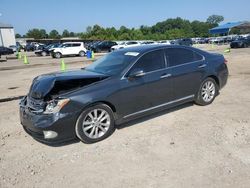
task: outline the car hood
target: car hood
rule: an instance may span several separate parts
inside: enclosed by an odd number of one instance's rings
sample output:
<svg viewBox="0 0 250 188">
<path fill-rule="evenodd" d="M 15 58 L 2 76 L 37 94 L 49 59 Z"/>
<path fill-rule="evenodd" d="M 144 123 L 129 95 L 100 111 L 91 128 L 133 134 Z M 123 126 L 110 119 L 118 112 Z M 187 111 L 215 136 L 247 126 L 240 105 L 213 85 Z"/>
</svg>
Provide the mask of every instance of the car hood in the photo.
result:
<svg viewBox="0 0 250 188">
<path fill-rule="evenodd" d="M 51 99 L 56 97 L 61 94 L 84 87 L 91 84 L 98 82 L 105 79 L 109 77 L 109 76 L 102 74 L 94 72 L 91 72 L 84 69 L 79 70 L 63 72 L 58 72 L 47 74 L 41 75 L 39 76 L 34 79 L 32 84 L 28 95 L 33 98 L 38 99 L 50 100 Z"/>
</svg>

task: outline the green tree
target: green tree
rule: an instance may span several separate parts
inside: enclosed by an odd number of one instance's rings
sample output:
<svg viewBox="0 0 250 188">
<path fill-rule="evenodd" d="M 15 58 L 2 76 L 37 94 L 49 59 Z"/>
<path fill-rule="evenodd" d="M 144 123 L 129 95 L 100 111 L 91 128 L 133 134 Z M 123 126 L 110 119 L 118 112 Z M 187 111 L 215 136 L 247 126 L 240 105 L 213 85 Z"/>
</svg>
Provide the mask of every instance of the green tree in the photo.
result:
<svg viewBox="0 0 250 188">
<path fill-rule="evenodd" d="M 208 17 L 206 22 L 210 24 L 214 24 L 217 25 L 221 22 L 224 21 L 224 17 L 219 15 L 212 15 Z"/>
<path fill-rule="evenodd" d="M 21 38 L 22 37 L 18 32 L 16 35 L 15 33 L 15 38 Z"/>
<path fill-rule="evenodd" d="M 215 26 L 223 19 L 219 16 L 219 18 L 215 15 L 208 19 L 208 22 L 196 21 L 191 22 L 188 20 L 183 19 L 179 17 L 175 18 L 171 18 L 161 22 L 159 22 L 152 26 L 151 27 L 143 25 L 138 28 L 127 28 L 126 26 L 122 26 L 118 29 L 113 28 L 104 28 L 98 25 L 90 26 L 86 27 L 86 32 L 78 34 L 82 39 L 103 40 L 161 40 L 181 38 L 188 37 L 209 37 L 209 29 Z"/>
<path fill-rule="evenodd" d="M 30 38 L 39 39 L 47 38 L 48 36 L 46 32 L 47 31 L 43 29 L 39 29 L 35 28 L 34 29 L 28 30 L 27 34 L 26 32 L 26 37 Z"/>
<path fill-rule="evenodd" d="M 69 37 L 70 35 L 69 31 L 66 29 L 62 32 L 62 37 Z"/>
<path fill-rule="evenodd" d="M 70 32 L 69 35 L 69 37 L 75 37 L 77 35 L 73 32 Z"/>
<path fill-rule="evenodd" d="M 52 30 L 49 34 L 49 38 L 54 39 L 59 39 L 60 37 L 60 36 L 57 30 Z"/>
<path fill-rule="evenodd" d="M 86 31 L 87 34 L 91 34 L 92 30 L 92 27 L 91 26 L 87 26 Z"/>
<path fill-rule="evenodd" d="M 203 37 L 207 37 L 209 36 L 209 32 L 208 32 L 210 28 L 210 24 L 205 22 L 201 22 L 196 20 L 192 22 L 191 25 L 194 35 L 194 36 Z"/>
<path fill-rule="evenodd" d="M 42 39 L 48 38 L 48 34 L 47 34 L 45 29 L 40 29 L 40 34 Z"/>
</svg>

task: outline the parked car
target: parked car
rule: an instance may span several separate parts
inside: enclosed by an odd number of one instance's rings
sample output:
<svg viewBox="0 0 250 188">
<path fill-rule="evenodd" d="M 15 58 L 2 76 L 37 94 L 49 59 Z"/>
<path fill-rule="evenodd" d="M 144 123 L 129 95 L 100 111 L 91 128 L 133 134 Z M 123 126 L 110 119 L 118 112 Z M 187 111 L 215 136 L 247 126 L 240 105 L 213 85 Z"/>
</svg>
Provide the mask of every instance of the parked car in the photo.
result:
<svg viewBox="0 0 250 188">
<path fill-rule="evenodd" d="M 139 45 L 150 45 L 157 44 L 157 42 L 153 41 L 142 41 L 144 42 L 139 42 Z"/>
<path fill-rule="evenodd" d="M 27 52 L 31 51 L 35 51 L 36 47 L 35 44 L 31 43 L 27 43 L 24 49 L 24 51 L 29 51 Z"/>
<path fill-rule="evenodd" d="M 192 43 L 199 44 L 205 44 L 206 43 L 206 39 L 204 38 L 193 38 L 192 41 Z"/>
<path fill-rule="evenodd" d="M 51 56 L 54 58 L 61 58 L 63 56 L 75 56 L 77 55 L 81 57 L 85 56 L 87 51 L 85 47 L 83 42 L 66 42 L 61 45 L 55 48 L 54 47 L 52 51 L 51 49 Z"/>
<path fill-rule="evenodd" d="M 15 45 L 11 45 L 8 47 L 14 51 L 12 52 L 17 52 L 17 46 Z"/>
<path fill-rule="evenodd" d="M 35 78 L 30 88 L 28 95 L 23 98 L 20 103 L 20 113 L 21 123 L 26 131 L 32 136 L 40 141 L 50 143 L 63 141 L 73 139 L 77 137 L 84 142 L 88 143 L 92 143 L 103 140 L 113 133 L 117 125 L 148 114 L 164 109 L 173 107 L 184 103 L 193 101 L 200 105 L 207 105 L 211 104 L 221 89 L 227 82 L 228 72 L 226 61 L 221 54 L 210 53 L 190 47 L 177 45 L 144 45 L 130 48 L 126 48 L 112 52 L 99 59 L 87 67 L 82 69 L 72 71 L 42 75 Z"/>
<path fill-rule="evenodd" d="M 0 47 L 0 58 L 2 54 L 3 55 L 9 55 L 14 53 L 13 49 L 1 46 Z"/>
<path fill-rule="evenodd" d="M 91 48 L 97 45 L 103 41 L 94 41 L 89 43 L 87 43 L 89 44 L 85 47 L 89 50 L 93 49 Z"/>
<path fill-rule="evenodd" d="M 189 38 L 182 38 L 184 39 L 179 39 L 175 40 L 175 43 L 174 44 L 178 45 L 191 46 L 193 45 L 191 44 L 193 44 L 191 39 Z"/>
<path fill-rule="evenodd" d="M 160 41 L 157 43 L 162 44 L 170 45 L 172 43 L 168 40 L 162 40 L 164 41 Z"/>
<path fill-rule="evenodd" d="M 138 46 L 142 44 L 141 43 L 136 41 L 125 41 L 127 42 L 123 42 L 118 45 L 116 45 L 111 48 L 111 52 L 112 51 L 125 48 Z"/>
<path fill-rule="evenodd" d="M 45 46 L 41 46 L 37 48 L 39 49 L 35 51 L 35 54 L 38 56 L 46 56 L 51 55 L 51 51 L 55 50 L 53 49 L 58 47 L 62 44 L 58 43 L 54 43 L 56 44 L 52 44 Z"/>
<path fill-rule="evenodd" d="M 250 36 L 249 36 L 245 38 L 240 38 L 231 42 L 230 45 L 231 48 L 245 48 L 250 46 Z"/>
<path fill-rule="evenodd" d="M 20 51 L 25 48 L 19 43 L 21 42 L 16 42 L 16 45 L 17 51 Z"/>
<path fill-rule="evenodd" d="M 90 49 L 95 52 L 109 52 L 111 51 L 111 47 L 115 46 L 116 44 L 117 46 L 117 43 L 112 41 L 103 41 L 101 42 L 94 44 L 96 45 L 91 46 L 91 47 Z"/>
</svg>

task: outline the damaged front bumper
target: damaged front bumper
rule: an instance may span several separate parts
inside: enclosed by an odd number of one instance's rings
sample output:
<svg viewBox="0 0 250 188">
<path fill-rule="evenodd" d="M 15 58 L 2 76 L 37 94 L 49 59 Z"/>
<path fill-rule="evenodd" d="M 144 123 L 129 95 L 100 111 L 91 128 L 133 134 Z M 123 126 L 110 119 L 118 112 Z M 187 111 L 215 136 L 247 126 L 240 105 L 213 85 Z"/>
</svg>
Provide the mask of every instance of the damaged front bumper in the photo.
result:
<svg viewBox="0 0 250 188">
<path fill-rule="evenodd" d="M 72 112 L 68 113 L 64 112 L 60 112 L 48 114 L 45 114 L 41 112 L 33 111 L 27 104 L 27 96 L 20 101 L 20 118 L 21 124 L 22 124 L 25 131 L 35 139 L 45 143 L 57 143 L 62 142 L 76 138 L 75 131 L 75 124 L 78 116 L 77 112 Z"/>
</svg>

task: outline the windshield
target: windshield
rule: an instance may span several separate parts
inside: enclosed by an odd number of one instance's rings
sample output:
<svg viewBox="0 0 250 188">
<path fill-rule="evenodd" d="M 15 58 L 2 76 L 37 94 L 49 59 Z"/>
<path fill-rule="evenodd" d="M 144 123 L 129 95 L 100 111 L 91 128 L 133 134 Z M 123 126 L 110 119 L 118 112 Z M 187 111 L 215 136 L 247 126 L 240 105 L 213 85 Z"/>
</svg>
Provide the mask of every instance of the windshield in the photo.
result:
<svg viewBox="0 0 250 188">
<path fill-rule="evenodd" d="M 131 52 L 117 51 L 118 52 L 113 52 L 108 54 L 97 60 L 92 64 L 85 68 L 88 70 L 94 72 L 110 75 L 116 75 L 122 72 L 131 62 L 135 60 L 139 53 L 135 52 Z"/>
</svg>

